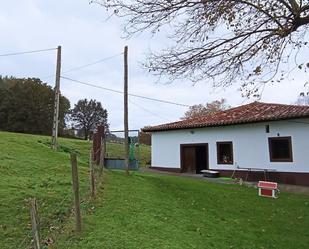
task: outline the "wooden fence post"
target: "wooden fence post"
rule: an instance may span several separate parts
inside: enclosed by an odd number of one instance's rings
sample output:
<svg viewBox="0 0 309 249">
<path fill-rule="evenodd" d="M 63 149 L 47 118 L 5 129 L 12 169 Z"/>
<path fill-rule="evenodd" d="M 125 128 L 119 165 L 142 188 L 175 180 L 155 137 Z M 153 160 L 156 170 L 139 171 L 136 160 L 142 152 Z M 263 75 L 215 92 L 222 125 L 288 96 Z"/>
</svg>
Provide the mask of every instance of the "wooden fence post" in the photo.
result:
<svg viewBox="0 0 309 249">
<path fill-rule="evenodd" d="M 92 157 L 93 152 L 92 148 L 90 152 L 89 163 L 89 167 L 90 183 L 91 197 L 94 197 L 95 195 L 95 178 L 94 169 Z"/>
<path fill-rule="evenodd" d="M 79 232 L 81 231 L 81 217 L 80 206 L 79 187 L 78 174 L 77 165 L 77 161 L 76 154 L 72 153 L 71 152 L 70 159 L 71 157 L 72 175 L 72 181 L 74 200 L 75 213 L 76 223 L 76 231 Z"/>
<path fill-rule="evenodd" d="M 30 212 L 31 222 L 32 232 L 34 244 L 34 248 L 36 249 L 40 249 L 40 243 L 39 226 L 38 209 L 38 207 L 37 202 L 35 198 L 31 198 L 33 199 L 30 199 Z"/>
<path fill-rule="evenodd" d="M 100 168 L 99 172 L 100 176 L 101 176 L 103 172 L 103 168 L 105 167 L 105 151 L 106 151 L 105 147 L 105 143 L 104 139 L 105 141 L 104 137 L 101 142 L 101 149 L 100 162 L 99 166 Z"/>
<path fill-rule="evenodd" d="M 105 152 L 104 144 L 105 142 L 105 127 L 102 125 L 100 125 L 99 127 L 98 125 L 99 142 L 100 142 L 99 147 L 100 155 L 99 157 L 100 175 L 100 177 L 103 171 L 104 164 Z"/>
<path fill-rule="evenodd" d="M 93 135 L 93 162 L 97 165 L 99 165 L 100 161 L 99 156 L 100 156 L 99 152 L 100 146 L 100 141 L 101 141 L 98 133 L 96 131 Z"/>
</svg>

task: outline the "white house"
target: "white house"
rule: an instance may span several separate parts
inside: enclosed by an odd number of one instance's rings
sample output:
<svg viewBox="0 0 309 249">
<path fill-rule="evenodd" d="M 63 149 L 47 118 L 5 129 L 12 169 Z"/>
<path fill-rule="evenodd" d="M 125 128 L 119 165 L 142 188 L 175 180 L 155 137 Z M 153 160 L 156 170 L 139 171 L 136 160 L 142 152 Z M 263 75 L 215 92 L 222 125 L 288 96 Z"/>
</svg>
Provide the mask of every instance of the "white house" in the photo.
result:
<svg viewBox="0 0 309 249">
<path fill-rule="evenodd" d="M 232 176 L 241 177 L 250 180 L 271 180 L 283 183 L 302 185 L 309 185 L 309 106 L 300 106 L 256 102 L 241 106 L 201 117 L 150 127 L 143 131 L 152 133 L 152 168 L 171 171 L 200 173 L 201 169 L 209 169 L 219 171 L 221 176 Z"/>
</svg>

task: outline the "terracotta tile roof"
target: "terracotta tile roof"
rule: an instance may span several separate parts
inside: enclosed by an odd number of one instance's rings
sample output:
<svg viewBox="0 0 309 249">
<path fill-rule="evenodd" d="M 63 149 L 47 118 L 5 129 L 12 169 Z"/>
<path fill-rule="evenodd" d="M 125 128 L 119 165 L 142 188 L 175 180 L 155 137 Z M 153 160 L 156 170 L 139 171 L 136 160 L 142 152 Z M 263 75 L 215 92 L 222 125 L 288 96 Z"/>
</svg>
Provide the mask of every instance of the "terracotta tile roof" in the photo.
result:
<svg viewBox="0 0 309 249">
<path fill-rule="evenodd" d="M 258 102 L 254 102 L 249 104 L 229 109 L 225 111 L 220 111 L 213 114 L 198 117 L 186 120 L 170 123 L 149 127 L 148 127 L 142 131 L 149 132 L 164 131 L 169 130 L 186 129 L 193 128 L 210 127 L 231 125 L 240 124 L 260 122 L 267 121 L 272 121 L 289 119 L 296 118 L 302 118 L 309 117 L 309 106 L 290 105 L 267 103 Z"/>
</svg>

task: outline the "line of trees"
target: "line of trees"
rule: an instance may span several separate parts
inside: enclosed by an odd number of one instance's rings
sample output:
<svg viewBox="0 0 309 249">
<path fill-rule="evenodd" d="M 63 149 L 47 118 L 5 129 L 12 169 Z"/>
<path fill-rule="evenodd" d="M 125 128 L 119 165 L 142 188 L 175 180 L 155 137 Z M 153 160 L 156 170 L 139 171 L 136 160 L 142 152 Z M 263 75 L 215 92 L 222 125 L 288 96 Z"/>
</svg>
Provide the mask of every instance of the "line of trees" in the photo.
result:
<svg viewBox="0 0 309 249">
<path fill-rule="evenodd" d="M 0 77 L 0 130 L 37 134 L 50 134 L 53 121 L 54 91 L 51 87 L 44 83 L 40 79 L 34 78 L 21 79 L 10 77 Z M 66 97 L 62 96 L 60 97 L 59 124 L 59 131 L 61 135 L 65 127 L 65 118 L 70 109 L 70 102 Z"/>
<path fill-rule="evenodd" d="M 26 78 L 0 77 L 0 130 L 34 134 L 51 135 L 53 121 L 54 103 L 54 99 L 55 93 L 53 88 L 37 78 Z M 99 125 L 104 125 L 108 131 L 108 114 L 107 110 L 103 108 L 101 103 L 94 100 L 87 101 L 87 99 L 79 100 L 72 110 L 70 107 L 70 101 L 64 96 L 60 95 L 59 118 L 59 135 L 62 136 L 68 135 L 75 136 L 75 132 L 68 132 L 71 130 L 77 130 L 77 135 L 86 139 L 88 139 L 93 130 Z"/>
</svg>

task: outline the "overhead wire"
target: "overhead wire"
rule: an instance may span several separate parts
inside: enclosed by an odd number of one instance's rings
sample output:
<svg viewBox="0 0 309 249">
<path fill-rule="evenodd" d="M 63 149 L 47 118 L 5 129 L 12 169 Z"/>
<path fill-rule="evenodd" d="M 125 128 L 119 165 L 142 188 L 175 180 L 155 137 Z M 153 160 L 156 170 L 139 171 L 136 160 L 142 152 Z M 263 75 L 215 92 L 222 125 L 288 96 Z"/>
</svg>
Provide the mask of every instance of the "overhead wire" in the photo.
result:
<svg viewBox="0 0 309 249">
<path fill-rule="evenodd" d="M 79 66 L 63 71 L 62 73 L 66 73 L 82 69 L 91 66 L 101 63 L 105 61 L 116 57 L 124 53 L 119 53 L 112 56 L 107 57 L 94 62 Z M 181 106 L 186 107 L 190 107 L 190 105 L 183 104 L 165 100 L 153 98 L 145 96 L 134 94 L 128 94 L 129 96 L 146 99 L 151 101 L 155 101 L 163 103 Z M 116 93 L 123 94 L 123 92 L 121 91 L 99 86 L 93 84 L 80 81 L 76 80 L 63 76 L 61 76 L 61 78 L 74 82 L 85 85 L 93 87 L 102 89 L 108 91 L 114 92 Z M 58 48 L 49 48 L 47 49 L 35 50 L 19 52 L 14 53 L 0 54 L 0 57 L 6 56 L 10 56 L 26 54 L 33 53 L 43 52 L 48 51 L 55 50 Z M 49 78 L 55 76 L 55 74 L 41 78 L 44 79 Z"/>
<path fill-rule="evenodd" d="M 70 77 L 61 76 L 61 78 L 74 82 L 80 84 L 85 85 L 96 88 L 112 92 L 120 94 L 122 94 L 125 92 L 101 86 L 99 86 L 94 84 L 81 81 L 69 78 Z M 174 105 L 185 107 L 190 107 L 190 105 L 174 102 L 166 100 L 158 99 L 145 96 L 134 94 L 130 94 L 130 93 L 127 95 L 134 97 L 145 99 L 162 103 Z"/>
<path fill-rule="evenodd" d="M 158 117 L 163 120 L 166 121 L 170 122 L 172 121 L 158 114 L 153 112 L 142 106 L 136 103 L 131 100 L 129 100 L 129 104 L 130 103 L 134 105 L 148 113 L 154 116 Z"/>
<path fill-rule="evenodd" d="M 79 66 L 71 68 L 67 70 L 64 70 L 63 73 L 66 73 L 83 69 L 84 68 L 98 64 L 110 59 L 114 58 L 124 53 L 119 53 L 114 55 L 98 60 L 94 62 Z M 72 79 L 68 77 L 62 76 L 61 77 L 61 78 L 77 83 L 97 88 L 104 90 L 109 91 L 120 94 L 123 94 L 123 92 L 118 90 L 108 88 L 89 83 L 84 82 L 77 80 Z M 128 94 L 129 96 L 146 99 L 152 101 L 160 102 L 162 103 L 169 104 L 186 107 L 189 107 L 189 105 L 174 102 L 160 99 L 153 98 L 145 96 L 134 94 Z M 34 50 L 18 52 L 14 53 L 0 54 L 0 57 L 11 56 L 12 56 L 35 53 L 44 52 L 53 50 L 57 50 L 57 48 L 50 48 L 46 49 Z M 143 110 L 151 114 L 164 120 L 169 120 L 137 104 L 130 100 L 129 102 Z M 56 75 L 55 74 L 47 76 L 42 78 L 48 78 L 53 77 Z"/>
<path fill-rule="evenodd" d="M 108 57 L 106 57 L 104 58 L 91 63 L 86 64 L 68 69 L 68 70 L 63 71 L 63 73 L 66 73 L 79 70 L 84 68 L 98 64 L 103 62 L 114 58 L 124 53 L 119 53 Z M 36 53 L 48 51 L 57 50 L 57 48 L 48 48 L 46 49 L 34 50 L 18 52 L 12 53 L 0 54 L 0 57 L 11 56 L 21 55 L 26 54 Z M 55 74 L 54 74 L 43 77 L 41 78 L 43 79 L 50 78 L 55 76 Z"/>
<path fill-rule="evenodd" d="M 79 70 L 84 69 L 84 68 L 92 66 L 103 62 L 114 58 L 120 56 L 118 55 L 122 55 L 124 53 L 120 53 L 107 57 L 104 58 L 91 63 L 86 64 L 78 66 L 62 71 L 62 73 L 66 73 Z M 53 74 L 46 76 L 42 77 L 42 79 L 46 79 L 48 78 L 55 77 L 55 74 Z"/>
<path fill-rule="evenodd" d="M 63 71 L 63 73 L 65 73 L 75 71 L 91 66 L 98 64 L 103 62 L 114 58 L 119 56 L 120 55 L 124 54 L 122 53 L 118 53 L 118 54 L 104 58 L 94 62 L 79 66 Z"/>
<path fill-rule="evenodd" d="M 49 48 L 47 49 L 34 50 L 28 51 L 18 52 L 14 53 L 0 54 L 0 57 L 11 56 L 21 55 L 26 54 L 36 53 L 49 51 L 58 49 L 56 48 Z"/>
</svg>

